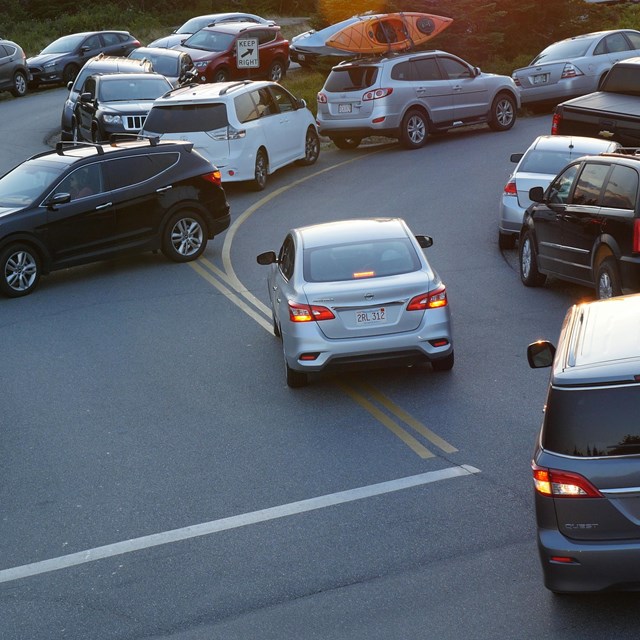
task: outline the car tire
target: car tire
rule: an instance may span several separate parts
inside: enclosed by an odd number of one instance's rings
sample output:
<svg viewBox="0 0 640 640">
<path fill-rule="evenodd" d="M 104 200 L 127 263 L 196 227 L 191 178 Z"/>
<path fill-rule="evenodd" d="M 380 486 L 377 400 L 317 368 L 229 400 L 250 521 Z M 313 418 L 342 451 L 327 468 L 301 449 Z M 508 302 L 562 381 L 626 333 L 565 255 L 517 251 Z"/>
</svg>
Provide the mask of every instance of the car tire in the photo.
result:
<svg viewBox="0 0 640 640">
<path fill-rule="evenodd" d="M 62 76 L 63 78 L 63 84 L 66 86 L 69 82 L 73 82 L 78 74 L 79 70 L 78 65 L 74 64 L 69 64 L 64 68 Z"/>
<path fill-rule="evenodd" d="M 213 75 L 212 82 L 216 83 L 219 82 L 225 82 L 229 81 L 230 77 L 229 71 L 225 68 L 218 68 Z"/>
<path fill-rule="evenodd" d="M 11 94 L 15 97 L 20 97 L 24 96 L 27 92 L 28 88 L 27 78 L 25 74 L 21 71 L 16 71 L 13 77 L 13 85 L 11 90 Z"/>
<path fill-rule="evenodd" d="M 300 388 L 304 387 L 308 385 L 308 376 L 306 372 L 297 371 L 290 368 L 285 357 L 285 363 L 284 361 L 285 368 L 286 382 L 288 387 L 293 388 Z"/>
<path fill-rule="evenodd" d="M 318 159 L 320 151 L 320 142 L 318 133 L 314 127 L 310 126 L 306 132 L 305 141 L 305 154 L 304 158 L 298 161 L 299 165 L 308 166 L 315 164 Z"/>
<path fill-rule="evenodd" d="M 164 229 L 162 241 L 162 252 L 170 260 L 181 263 L 195 260 L 206 250 L 207 240 L 207 234 L 205 224 L 201 216 L 193 211 L 183 210 L 173 215 L 169 220 Z"/>
<path fill-rule="evenodd" d="M 499 231 L 498 242 L 500 250 L 510 250 L 515 248 L 517 236 L 516 234 L 512 234 L 506 233 Z"/>
<path fill-rule="evenodd" d="M 432 360 L 431 363 L 433 370 L 438 372 L 449 371 L 453 368 L 454 364 L 454 352 L 452 351 L 449 355 L 443 358 Z"/>
<path fill-rule="evenodd" d="M 489 123 L 490 128 L 495 131 L 505 131 L 512 128 L 516 119 L 516 101 L 512 95 L 505 93 L 500 93 L 495 98 L 492 105 Z"/>
<path fill-rule="evenodd" d="M 599 299 L 606 299 L 621 295 L 622 293 L 619 274 L 616 262 L 613 257 L 607 257 L 598 265 L 596 276 L 596 297 Z"/>
<path fill-rule="evenodd" d="M 337 148 L 343 150 L 350 150 L 355 149 L 359 146 L 361 142 L 361 138 L 353 137 L 331 137 L 330 139 Z"/>
<path fill-rule="evenodd" d="M 273 82 L 279 82 L 285 77 L 286 73 L 286 69 L 284 64 L 282 60 L 278 59 L 274 60 L 268 70 L 267 79 Z"/>
<path fill-rule="evenodd" d="M 256 157 L 254 171 L 254 178 L 251 183 L 251 185 L 254 191 L 261 191 L 266 187 L 268 172 L 268 158 L 265 150 L 262 148 L 256 153 Z"/>
<path fill-rule="evenodd" d="M 546 276 L 538 271 L 537 262 L 533 240 L 529 231 L 525 231 L 521 236 L 520 240 L 519 261 L 519 268 L 521 281 L 525 286 L 534 287 L 543 285 L 546 280 Z"/>
<path fill-rule="evenodd" d="M 1 271 L 0 290 L 5 296 L 12 298 L 20 297 L 30 294 L 38 284 L 41 273 L 41 259 L 39 255 L 30 245 L 23 243 L 14 243 L 4 248 L 0 253 L 0 267 Z"/>
<path fill-rule="evenodd" d="M 427 141 L 428 133 L 428 124 L 427 119 L 424 113 L 417 109 L 410 109 L 406 114 L 403 119 L 401 127 L 401 144 L 408 149 L 417 149 L 423 147 Z"/>
</svg>

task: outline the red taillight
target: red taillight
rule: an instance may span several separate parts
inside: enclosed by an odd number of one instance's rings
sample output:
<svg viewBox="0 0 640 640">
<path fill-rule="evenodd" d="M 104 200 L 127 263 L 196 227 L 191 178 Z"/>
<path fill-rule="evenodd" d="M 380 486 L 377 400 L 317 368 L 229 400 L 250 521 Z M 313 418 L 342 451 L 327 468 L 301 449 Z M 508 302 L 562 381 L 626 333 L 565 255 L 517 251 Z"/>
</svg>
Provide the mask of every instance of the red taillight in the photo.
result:
<svg viewBox="0 0 640 640">
<path fill-rule="evenodd" d="M 362 100 L 365 101 L 369 101 L 381 98 L 388 96 L 392 94 L 393 90 L 392 88 L 380 88 L 373 90 L 369 91 L 364 94 Z"/>
<path fill-rule="evenodd" d="M 317 102 L 320 103 L 327 103 L 327 97 L 324 93 L 320 92 L 317 95 Z"/>
<path fill-rule="evenodd" d="M 517 196 L 517 189 L 516 182 L 515 180 L 511 180 L 505 185 L 504 190 L 504 194 L 510 196 Z"/>
<path fill-rule="evenodd" d="M 335 318 L 335 317 L 331 310 L 325 307 L 319 306 L 301 304 L 290 301 L 288 302 L 290 319 L 293 322 L 305 322 L 326 320 Z"/>
<path fill-rule="evenodd" d="M 446 306 L 447 302 L 446 289 L 444 285 L 432 291 L 413 297 L 410 301 L 407 307 L 407 311 L 418 310 L 425 310 L 431 308 L 437 308 Z"/>
<path fill-rule="evenodd" d="M 573 78 L 584 75 L 577 67 L 571 63 L 566 63 L 561 75 L 561 79 L 568 79 Z"/>
<path fill-rule="evenodd" d="M 633 240 L 632 251 L 635 253 L 640 253 L 640 218 L 634 219 L 633 234 Z"/>
<path fill-rule="evenodd" d="M 209 173 L 205 174 L 204 173 L 201 177 L 205 180 L 212 183 L 217 185 L 221 185 L 222 178 L 221 172 L 217 169 Z"/>
<path fill-rule="evenodd" d="M 559 129 L 562 118 L 561 114 L 559 113 L 554 113 L 553 116 L 552 120 L 551 133 L 552 135 L 556 135 L 559 133 Z"/>
<path fill-rule="evenodd" d="M 570 472 L 543 468 L 532 463 L 533 476 L 535 489 L 542 495 L 557 498 L 586 498 L 603 497 L 601 493 L 585 478 L 578 474 Z"/>
</svg>

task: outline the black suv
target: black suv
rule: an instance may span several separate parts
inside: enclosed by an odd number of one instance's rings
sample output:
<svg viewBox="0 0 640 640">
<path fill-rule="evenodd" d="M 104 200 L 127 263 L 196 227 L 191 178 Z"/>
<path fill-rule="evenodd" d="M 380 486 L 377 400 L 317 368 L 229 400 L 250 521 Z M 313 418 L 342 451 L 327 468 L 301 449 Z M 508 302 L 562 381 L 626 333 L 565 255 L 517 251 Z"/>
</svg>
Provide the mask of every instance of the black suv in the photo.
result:
<svg viewBox="0 0 640 640">
<path fill-rule="evenodd" d="M 530 189 L 529 196 L 534 203 L 526 210 L 520 236 L 520 277 L 525 286 L 538 286 L 544 284 L 547 275 L 594 287 L 599 299 L 640 291 L 640 208 L 639 204 L 640 160 L 633 150 L 584 157 L 570 164 L 556 177 L 545 191 L 540 186 Z"/>
<path fill-rule="evenodd" d="M 229 207 L 217 168 L 196 152 L 191 142 L 159 142 L 155 139 L 114 142 L 109 145 L 58 143 L 55 150 L 38 154 L 25 161 L 0 178 L 0 292 L 10 297 L 25 296 L 33 291 L 41 275 L 55 270 L 137 252 L 161 249 L 168 258 L 179 263 L 197 259 L 205 249 L 208 240 L 228 228 L 230 221 Z"/>
</svg>

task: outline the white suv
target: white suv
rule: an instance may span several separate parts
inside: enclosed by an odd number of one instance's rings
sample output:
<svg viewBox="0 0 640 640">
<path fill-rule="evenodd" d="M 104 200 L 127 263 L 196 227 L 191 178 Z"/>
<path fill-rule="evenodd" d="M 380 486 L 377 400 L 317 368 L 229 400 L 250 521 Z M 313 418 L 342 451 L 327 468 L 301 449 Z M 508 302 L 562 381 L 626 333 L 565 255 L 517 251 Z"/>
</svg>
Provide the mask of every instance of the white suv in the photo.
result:
<svg viewBox="0 0 640 640">
<path fill-rule="evenodd" d="M 304 100 L 298 99 L 276 82 L 246 80 L 196 85 L 175 89 L 155 101 L 146 120 L 143 133 L 147 135 L 156 135 L 164 139 L 191 140 L 198 151 L 219 168 L 224 182 L 250 181 L 256 190 L 264 189 L 269 174 L 286 165 L 295 162 L 309 166 L 318 160 L 320 145 L 316 123 Z"/>
<path fill-rule="evenodd" d="M 507 76 L 483 73 L 460 58 L 442 51 L 435 50 L 391 55 L 380 58 L 367 58 L 341 63 L 333 68 L 317 97 L 318 107 L 317 120 L 321 134 L 328 136 L 340 149 L 356 148 L 364 137 L 375 135 L 398 138 L 406 148 L 414 149 L 424 146 L 429 132 L 447 130 L 470 124 L 487 123 L 494 130 L 503 131 L 513 127 L 521 101 L 513 79 Z"/>
</svg>

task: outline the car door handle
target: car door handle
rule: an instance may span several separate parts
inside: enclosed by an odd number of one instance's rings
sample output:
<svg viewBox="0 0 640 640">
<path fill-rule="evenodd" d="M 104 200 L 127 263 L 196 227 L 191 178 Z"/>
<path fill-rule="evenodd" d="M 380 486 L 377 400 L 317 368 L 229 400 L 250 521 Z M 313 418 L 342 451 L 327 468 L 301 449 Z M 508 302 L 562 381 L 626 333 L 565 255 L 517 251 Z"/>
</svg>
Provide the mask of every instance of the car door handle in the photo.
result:
<svg viewBox="0 0 640 640">
<path fill-rule="evenodd" d="M 156 192 L 159 193 L 163 193 L 171 189 L 172 189 L 172 185 L 167 185 L 169 186 L 162 187 L 157 189 Z"/>
<path fill-rule="evenodd" d="M 99 210 L 104 209 L 112 206 L 112 202 L 109 202 L 102 205 L 99 205 L 94 209 Z"/>
<path fill-rule="evenodd" d="M 453 91 L 460 92 L 462 88 L 461 85 L 457 85 L 453 87 Z"/>
</svg>

